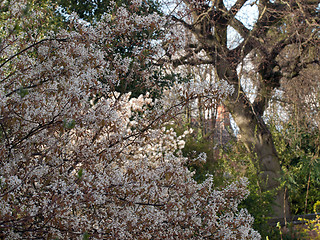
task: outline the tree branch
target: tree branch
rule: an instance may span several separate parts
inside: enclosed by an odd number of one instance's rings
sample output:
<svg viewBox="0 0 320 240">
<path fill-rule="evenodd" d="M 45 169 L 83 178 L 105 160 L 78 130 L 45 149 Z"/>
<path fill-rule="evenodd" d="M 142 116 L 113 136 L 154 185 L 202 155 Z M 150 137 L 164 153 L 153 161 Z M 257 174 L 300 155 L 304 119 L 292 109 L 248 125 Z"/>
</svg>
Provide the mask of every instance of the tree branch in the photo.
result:
<svg viewBox="0 0 320 240">
<path fill-rule="evenodd" d="M 208 60 L 200 59 L 191 59 L 183 61 L 180 59 L 178 59 L 173 61 L 173 66 L 176 67 L 180 66 L 181 65 L 188 65 L 195 66 L 205 64 L 214 64 L 215 62 L 215 61 L 207 59 Z"/>
<path fill-rule="evenodd" d="M 280 68 L 277 70 L 275 70 L 275 67 L 280 66 L 276 60 L 277 57 L 284 48 L 294 42 L 296 38 L 295 35 L 293 35 L 285 39 L 279 41 L 275 44 L 270 52 L 266 54 L 261 62 L 258 67 L 258 71 L 261 77 L 260 80 L 260 84 L 257 90 L 257 95 L 254 101 L 253 105 L 256 111 L 262 116 L 272 96 L 272 91 L 276 88 L 280 86 L 280 80 L 283 76 Z"/>
<path fill-rule="evenodd" d="M 243 6 L 244 4 L 247 0 L 237 0 L 237 2 L 232 6 L 228 12 L 228 17 L 230 18 L 230 22 L 232 20 Z"/>
<path fill-rule="evenodd" d="M 187 23 L 183 20 L 172 15 L 171 17 L 173 21 L 181 23 L 181 24 L 189 30 L 193 32 L 195 31 L 195 30 L 194 26 Z"/>
<path fill-rule="evenodd" d="M 230 25 L 240 34 L 242 38 L 246 39 L 249 35 L 250 34 L 250 30 L 244 26 L 244 24 L 242 22 L 235 18 L 234 18 L 230 21 Z"/>
<path fill-rule="evenodd" d="M 6 59 L 0 66 L 1 69 L 3 66 L 14 58 L 20 55 L 30 49 L 37 46 L 38 45 L 46 41 L 52 41 L 56 40 L 57 41 L 62 41 L 64 42 L 68 39 L 66 38 L 62 39 L 43 39 L 23 49 L 17 53 Z"/>
</svg>

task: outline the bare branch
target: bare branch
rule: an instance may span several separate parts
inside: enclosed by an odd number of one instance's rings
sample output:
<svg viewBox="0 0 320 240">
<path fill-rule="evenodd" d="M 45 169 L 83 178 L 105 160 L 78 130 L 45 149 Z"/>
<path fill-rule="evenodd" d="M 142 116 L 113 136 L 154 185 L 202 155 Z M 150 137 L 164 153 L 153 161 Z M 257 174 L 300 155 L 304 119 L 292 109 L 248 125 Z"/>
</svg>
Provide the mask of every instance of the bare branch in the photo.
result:
<svg viewBox="0 0 320 240">
<path fill-rule="evenodd" d="M 234 17 L 230 23 L 231 26 L 240 34 L 242 38 L 246 39 L 248 36 L 250 32 L 250 30 L 244 26 L 244 24 L 242 22 L 235 18 Z"/>
<path fill-rule="evenodd" d="M 173 62 L 173 66 L 176 67 L 180 65 L 188 65 L 195 66 L 205 64 L 212 64 L 216 63 L 212 60 L 193 59 L 192 59 L 181 61 L 181 59 L 179 59 L 174 61 Z"/>
<path fill-rule="evenodd" d="M 244 4 L 247 0 L 237 0 L 237 1 L 231 8 L 228 12 L 228 16 L 230 17 L 230 20 L 234 18 L 235 16 L 243 6 Z"/>
<path fill-rule="evenodd" d="M 192 31 L 195 31 L 194 27 L 191 25 L 187 23 L 183 20 L 174 16 L 171 16 L 172 20 L 177 22 L 182 23 L 183 26 Z"/>
</svg>

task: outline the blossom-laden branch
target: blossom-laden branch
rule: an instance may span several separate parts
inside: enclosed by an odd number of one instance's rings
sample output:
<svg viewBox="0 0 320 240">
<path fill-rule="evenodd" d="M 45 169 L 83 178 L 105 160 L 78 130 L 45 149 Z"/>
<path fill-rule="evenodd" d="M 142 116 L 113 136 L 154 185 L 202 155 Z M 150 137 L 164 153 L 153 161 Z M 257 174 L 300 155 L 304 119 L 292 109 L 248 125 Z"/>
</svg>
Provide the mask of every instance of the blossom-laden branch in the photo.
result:
<svg viewBox="0 0 320 240">
<path fill-rule="evenodd" d="M 0 141 L 5 144 L 0 144 L 0 238 L 16 239 L 47 238 L 73 239 L 88 235 L 93 239 L 202 239 L 207 237 L 221 239 L 259 239 L 260 235 L 252 229 L 253 218 L 244 210 L 238 211 L 238 204 L 248 195 L 246 180 L 240 180 L 221 190 L 214 190 L 211 177 L 199 185 L 192 177 L 192 173 L 185 166 L 187 159 L 182 156 L 181 150 L 184 146 L 183 136 L 177 136 L 173 130 L 159 127 L 168 119 L 166 115 L 179 105 L 177 99 L 168 105 L 163 104 L 167 99 L 153 100 L 146 94 L 134 99 L 128 92 L 120 94 L 113 90 L 126 76 L 128 82 L 138 76 L 146 82 L 153 72 L 147 73 L 136 67 L 149 61 L 145 51 L 154 52 L 156 46 L 147 42 L 133 49 L 131 37 L 138 35 L 141 29 L 160 29 L 162 18 L 155 13 L 144 16 L 128 11 L 146 2 L 133 1 L 131 8 L 119 7 L 114 15 L 107 14 L 94 26 L 85 26 L 75 17 L 73 31 L 60 31 L 48 40 L 34 39 L 29 43 L 23 32 L 9 32 L 4 39 L 1 59 L 5 59 L 0 70 Z M 188 86 L 194 90 L 182 94 L 187 100 L 199 92 L 215 97 L 219 92 L 205 90 L 195 83 Z M 10 1 L 9 11 L 20 12 L 27 1 Z M 37 19 L 41 14 L 41 9 L 36 9 L 27 17 Z M 120 47 L 128 54 L 121 54 Z M 63 42 L 56 39 L 68 39 Z"/>
</svg>

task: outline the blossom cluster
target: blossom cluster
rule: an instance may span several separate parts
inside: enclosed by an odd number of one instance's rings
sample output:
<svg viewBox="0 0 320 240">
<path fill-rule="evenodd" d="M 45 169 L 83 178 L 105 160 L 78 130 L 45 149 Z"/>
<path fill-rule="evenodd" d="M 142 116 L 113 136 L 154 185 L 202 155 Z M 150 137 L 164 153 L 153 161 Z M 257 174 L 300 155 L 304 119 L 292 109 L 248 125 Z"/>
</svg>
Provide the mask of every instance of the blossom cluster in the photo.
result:
<svg viewBox="0 0 320 240">
<path fill-rule="evenodd" d="M 132 68 L 132 64 L 137 65 L 143 50 L 150 47 L 146 41 L 145 46 L 137 46 L 134 57 L 125 57 L 115 50 L 114 44 L 121 44 L 123 48 L 131 46 L 130 37 L 142 28 L 156 28 L 160 24 L 155 14 L 137 17 L 125 8 L 119 8 L 116 15 L 107 15 L 95 26 L 84 25 L 75 18 L 72 31 L 61 30 L 57 33 L 38 34 L 39 39 L 24 38 L 28 33 L 28 25 L 42 14 L 41 9 L 34 9 L 26 22 L 21 22 L 25 30 L 3 31 L 0 72 L 0 238 L 17 239 L 45 238 L 52 239 L 74 239 L 89 236 L 93 239 L 200 239 L 204 238 L 223 239 L 259 239 L 260 235 L 252 229 L 253 218 L 244 210 L 238 211 L 238 203 L 248 195 L 246 180 L 240 180 L 221 190 L 215 190 L 210 177 L 201 184 L 195 182 L 190 171 L 185 166 L 186 161 L 181 152 L 185 142 L 172 130 L 158 127 L 166 119 L 161 116 L 173 107 L 163 106 L 161 114 L 157 112 L 161 107 L 146 94 L 134 99 L 129 93 L 118 93 L 113 89 L 126 76 L 128 82 L 135 74 L 128 73 L 136 69 L 143 79 L 149 73 L 141 73 L 139 68 Z M 23 11 L 22 7 L 26 0 L 10 1 L 8 18 L 9 22 Z M 118 18 L 120 24 L 115 24 L 114 17 Z M 134 8 L 140 1 L 132 1 Z M 119 41 L 113 41 L 117 36 Z"/>
</svg>

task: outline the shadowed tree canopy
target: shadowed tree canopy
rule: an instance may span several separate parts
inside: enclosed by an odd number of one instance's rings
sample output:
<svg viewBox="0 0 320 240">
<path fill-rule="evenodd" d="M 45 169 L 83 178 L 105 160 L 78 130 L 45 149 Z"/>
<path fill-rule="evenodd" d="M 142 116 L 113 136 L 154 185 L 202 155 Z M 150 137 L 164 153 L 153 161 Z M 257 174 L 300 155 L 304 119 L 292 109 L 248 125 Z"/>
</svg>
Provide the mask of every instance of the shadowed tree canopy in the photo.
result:
<svg viewBox="0 0 320 240">
<path fill-rule="evenodd" d="M 258 1 L 244 0 L 229 1 L 217 0 L 208 1 L 204 0 L 184 0 L 176 2 L 177 6 L 171 15 L 172 20 L 177 28 L 187 30 L 192 36 L 184 47 L 183 52 L 175 55 L 169 54 L 159 62 L 170 61 L 174 66 L 185 65 L 213 64 L 218 79 L 225 80 L 234 87 L 235 92 L 222 102 L 232 115 L 240 130 L 241 139 L 245 144 L 248 150 L 256 161 L 265 190 L 278 190 L 273 209 L 275 217 L 283 217 L 288 215 L 289 209 L 284 191 L 280 187 L 279 180 L 281 176 L 280 164 L 270 131 L 267 127 L 263 118 L 264 113 L 276 89 L 283 89 L 285 85 L 293 84 L 302 72 L 319 64 L 319 35 L 320 17 L 318 0 L 303 1 L 299 0 L 287 0 L 275 1 L 262 0 Z M 251 81 L 255 89 L 255 98 L 251 102 L 243 84 L 244 79 Z M 250 13 L 248 6 L 258 13 L 253 25 L 249 27 L 246 18 Z M 250 76 L 245 76 L 243 70 L 247 65 L 255 72 Z M 228 44 L 238 34 L 239 41 L 235 44 Z"/>
<path fill-rule="evenodd" d="M 114 1 L 106 0 L 53 0 L 60 5 L 64 13 L 70 14 L 75 11 L 79 16 L 81 18 L 87 21 L 92 22 L 100 19 L 102 15 L 111 9 L 115 7 L 123 6 L 126 7 L 130 6 L 133 1 L 119 0 Z M 140 9 L 128 9 L 134 11 L 140 14 L 145 14 L 151 13 L 156 11 L 159 12 L 158 8 L 159 6 L 158 1 L 146 0 L 144 5 L 140 6 Z"/>
</svg>

